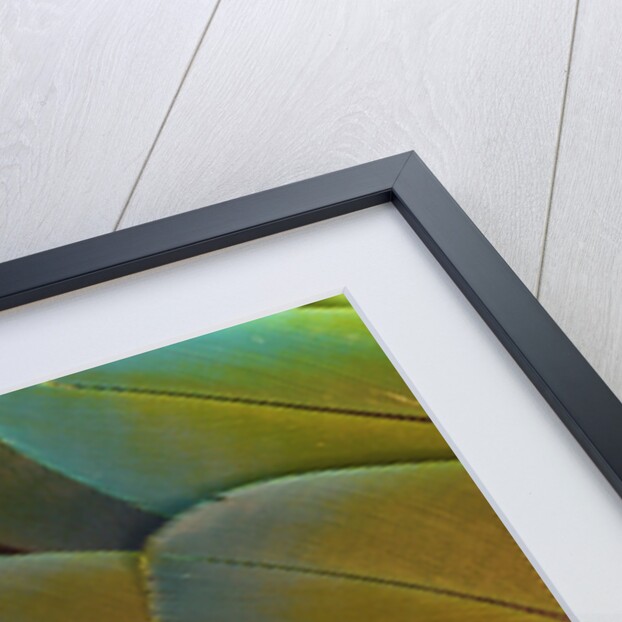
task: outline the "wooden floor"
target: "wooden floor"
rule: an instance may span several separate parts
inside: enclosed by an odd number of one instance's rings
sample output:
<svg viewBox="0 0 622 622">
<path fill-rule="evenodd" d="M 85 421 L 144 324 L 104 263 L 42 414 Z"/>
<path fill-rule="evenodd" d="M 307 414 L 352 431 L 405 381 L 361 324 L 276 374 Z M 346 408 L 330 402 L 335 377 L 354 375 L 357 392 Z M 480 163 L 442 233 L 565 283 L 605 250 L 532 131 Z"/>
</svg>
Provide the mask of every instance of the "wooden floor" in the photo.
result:
<svg viewBox="0 0 622 622">
<path fill-rule="evenodd" d="M 617 393 L 622 398 L 622 98 L 622 4 L 617 0 L 313 0 L 183 0 L 130 0 L 120 3 L 9 0 L 0 5 L 0 261 L 405 150 L 416 150 Z"/>
</svg>

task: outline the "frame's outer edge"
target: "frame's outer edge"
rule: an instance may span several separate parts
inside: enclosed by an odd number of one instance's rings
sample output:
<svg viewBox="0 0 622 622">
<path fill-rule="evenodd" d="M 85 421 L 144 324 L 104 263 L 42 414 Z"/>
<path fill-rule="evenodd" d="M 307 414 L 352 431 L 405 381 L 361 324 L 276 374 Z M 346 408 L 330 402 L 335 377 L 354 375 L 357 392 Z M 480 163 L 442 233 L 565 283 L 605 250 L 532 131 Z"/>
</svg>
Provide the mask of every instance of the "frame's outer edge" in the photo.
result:
<svg viewBox="0 0 622 622">
<path fill-rule="evenodd" d="M 17 259 L 0 264 L 0 310 L 6 309 L 215 250 L 390 201 L 392 185 L 409 156 L 408 152 L 224 202 Z"/>
<path fill-rule="evenodd" d="M 622 404 L 531 293 L 426 166 L 413 152 L 395 182 L 393 201 L 400 212 L 560 418 L 618 493 L 622 496 Z"/>
</svg>

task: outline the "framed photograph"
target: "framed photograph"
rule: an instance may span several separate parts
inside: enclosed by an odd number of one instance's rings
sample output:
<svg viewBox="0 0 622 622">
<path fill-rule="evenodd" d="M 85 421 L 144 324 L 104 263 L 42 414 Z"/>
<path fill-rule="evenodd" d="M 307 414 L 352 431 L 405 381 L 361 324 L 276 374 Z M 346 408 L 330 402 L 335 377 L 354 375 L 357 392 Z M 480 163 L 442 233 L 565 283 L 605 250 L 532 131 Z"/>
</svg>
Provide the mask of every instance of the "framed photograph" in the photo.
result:
<svg viewBox="0 0 622 622">
<path fill-rule="evenodd" d="M 622 610 L 622 405 L 415 153 L 410 152 L 0 264 L 0 619 L 21 622 L 86 620 L 132 622 L 286 622 L 419 620 L 426 621 L 621 620 Z"/>
</svg>

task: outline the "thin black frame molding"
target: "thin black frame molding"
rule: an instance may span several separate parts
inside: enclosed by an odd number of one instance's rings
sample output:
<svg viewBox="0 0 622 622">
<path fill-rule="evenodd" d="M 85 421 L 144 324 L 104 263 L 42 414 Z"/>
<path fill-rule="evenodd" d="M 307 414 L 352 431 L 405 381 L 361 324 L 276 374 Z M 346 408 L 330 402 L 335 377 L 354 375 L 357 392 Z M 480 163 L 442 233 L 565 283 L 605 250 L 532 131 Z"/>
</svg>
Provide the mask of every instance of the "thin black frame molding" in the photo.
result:
<svg viewBox="0 0 622 622">
<path fill-rule="evenodd" d="M 0 311 L 162 265 L 391 201 L 493 332 L 621 497 L 622 493 L 622 404 L 422 161 L 413 151 L 367 163 L 49 250 L 0 264 Z"/>
</svg>

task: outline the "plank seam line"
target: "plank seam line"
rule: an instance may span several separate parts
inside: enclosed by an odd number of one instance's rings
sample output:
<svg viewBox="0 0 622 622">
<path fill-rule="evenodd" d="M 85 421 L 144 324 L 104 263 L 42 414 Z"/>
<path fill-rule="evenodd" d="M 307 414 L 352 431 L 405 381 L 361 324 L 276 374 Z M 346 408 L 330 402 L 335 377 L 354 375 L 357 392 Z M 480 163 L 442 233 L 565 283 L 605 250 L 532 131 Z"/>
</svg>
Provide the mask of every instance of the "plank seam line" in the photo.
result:
<svg viewBox="0 0 622 622">
<path fill-rule="evenodd" d="M 161 123 L 157 131 L 154 139 L 148 151 L 144 161 L 134 182 L 124 205 L 114 226 L 113 231 L 118 230 L 125 215 L 139 183 L 154 151 L 158 141 L 174 107 L 179 95 L 192 67 L 198 53 L 201 47 L 222 0 L 217 0 L 213 10 L 207 21 L 206 25 L 192 54 L 178 86 L 168 107 Z"/>
<path fill-rule="evenodd" d="M 540 260 L 535 291 L 535 296 L 539 301 L 540 298 L 548 239 L 554 193 L 557 179 L 557 174 L 561 144 L 562 135 L 566 111 L 571 67 L 575 43 L 580 1 L 576 0 L 567 65 L 558 129 L 557 134 L 553 167 L 543 231 Z"/>
</svg>

